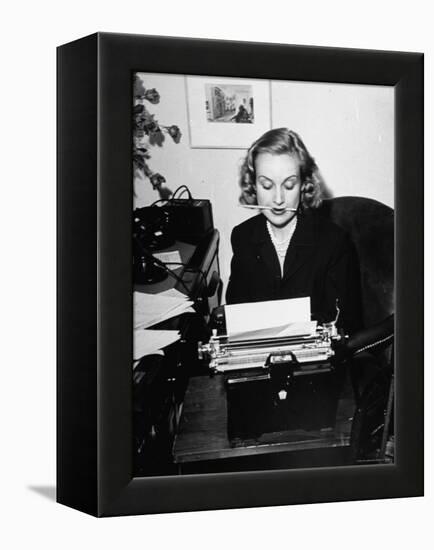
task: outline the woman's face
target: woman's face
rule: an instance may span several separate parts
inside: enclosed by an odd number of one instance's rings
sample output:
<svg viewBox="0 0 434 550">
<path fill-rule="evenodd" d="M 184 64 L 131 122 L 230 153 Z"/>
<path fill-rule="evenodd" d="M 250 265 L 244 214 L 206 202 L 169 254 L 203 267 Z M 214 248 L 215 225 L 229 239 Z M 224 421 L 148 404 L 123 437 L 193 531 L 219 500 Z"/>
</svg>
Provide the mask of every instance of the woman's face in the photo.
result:
<svg viewBox="0 0 434 550">
<path fill-rule="evenodd" d="M 300 172 L 299 162 L 297 158 L 289 154 L 282 154 L 260 153 L 256 158 L 255 164 L 256 182 L 256 192 L 258 205 L 271 207 L 271 210 L 262 210 L 262 212 L 272 225 L 279 227 L 283 227 L 295 216 L 295 212 L 284 210 L 288 208 L 298 209 L 301 191 Z"/>
</svg>

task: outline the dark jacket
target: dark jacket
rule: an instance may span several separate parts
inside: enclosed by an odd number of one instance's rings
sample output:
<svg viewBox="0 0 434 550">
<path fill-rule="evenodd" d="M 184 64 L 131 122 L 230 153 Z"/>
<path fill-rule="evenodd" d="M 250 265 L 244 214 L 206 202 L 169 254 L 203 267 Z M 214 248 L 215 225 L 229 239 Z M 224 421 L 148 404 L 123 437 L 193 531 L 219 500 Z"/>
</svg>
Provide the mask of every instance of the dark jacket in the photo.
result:
<svg viewBox="0 0 434 550">
<path fill-rule="evenodd" d="M 277 255 L 267 230 L 265 216 L 260 214 L 240 224 L 233 229 L 231 239 L 233 254 L 231 265 L 231 273 L 225 300 L 229 304 L 310 296 L 312 317 L 321 322 L 333 320 L 336 316 L 335 299 L 339 300 L 340 315 L 338 326 L 344 328 L 347 333 L 351 333 L 361 327 L 360 273 L 355 248 L 344 231 L 311 209 L 299 214 L 295 231 L 285 257 L 283 278 Z"/>
</svg>

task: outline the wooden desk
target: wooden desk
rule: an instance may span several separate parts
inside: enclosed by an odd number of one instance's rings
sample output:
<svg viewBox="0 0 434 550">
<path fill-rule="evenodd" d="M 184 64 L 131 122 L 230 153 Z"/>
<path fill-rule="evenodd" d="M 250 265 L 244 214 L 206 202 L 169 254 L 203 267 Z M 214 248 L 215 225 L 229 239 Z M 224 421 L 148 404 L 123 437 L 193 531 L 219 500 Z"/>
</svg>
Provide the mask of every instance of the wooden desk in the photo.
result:
<svg viewBox="0 0 434 550">
<path fill-rule="evenodd" d="M 345 392 L 339 402 L 335 429 L 309 431 L 297 430 L 267 434 L 257 439 L 240 442 L 234 445 L 229 441 L 227 433 L 227 406 L 223 375 L 207 375 L 191 377 L 186 391 L 179 429 L 174 442 L 173 451 L 174 462 L 180 466 L 197 462 L 267 454 L 341 447 L 348 447 L 349 443 L 354 402 L 351 395 L 347 397 Z"/>
<path fill-rule="evenodd" d="M 134 284 L 134 291 L 156 294 L 174 288 L 183 293 L 188 295 L 195 305 L 195 310 L 207 320 L 210 312 L 220 304 L 221 285 L 218 255 L 219 239 L 219 231 L 215 229 L 203 235 L 197 244 L 193 244 L 177 241 L 170 246 L 158 252 L 165 252 L 178 251 L 184 266 L 167 265 L 183 282 L 177 281 L 175 277 L 169 275 L 166 279 L 157 283 L 149 284 Z"/>
<path fill-rule="evenodd" d="M 205 320 L 213 308 L 219 304 L 219 286 L 211 284 L 219 274 L 218 254 L 219 234 L 216 229 L 202 236 L 199 243 L 191 244 L 178 241 L 164 251 L 178 250 L 184 265 L 175 271 L 182 280 L 183 284 L 171 276 L 158 283 L 145 285 L 135 284 L 134 291 L 156 294 L 173 287 L 182 292 L 188 292 L 188 296 L 194 303 L 195 313 L 188 313 L 168 319 L 152 328 L 179 330 L 182 340 L 165 348 L 164 358 L 152 356 L 144 357 L 136 365 L 133 375 L 133 399 L 134 421 L 133 425 L 134 445 L 134 476 L 165 475 L 176 473 L 171 454 L 174 434 L 177 427 L 182 403 L 189 376 L 196 373 L 198 368 L 197 342 L 209 336 Z"/>
</svg>

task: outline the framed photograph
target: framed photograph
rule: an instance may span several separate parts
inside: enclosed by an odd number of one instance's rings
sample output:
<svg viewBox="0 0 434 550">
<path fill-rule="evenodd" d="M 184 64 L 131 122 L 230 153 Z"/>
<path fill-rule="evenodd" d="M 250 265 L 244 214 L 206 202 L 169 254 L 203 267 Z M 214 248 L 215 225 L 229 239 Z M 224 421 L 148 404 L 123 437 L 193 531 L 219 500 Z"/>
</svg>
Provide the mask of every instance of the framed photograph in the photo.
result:
<svg viewBox="0 0 434 550">
<path fill-rule="evenodd" d="M 105 516 L 415 496 L 423 495 L 423 54 L 97 33 L 58 48 L 58 437 L 57 501 L 96 516 Z"/>
<path fill-rule="evenodd" d="M 270 123 L 271 114 L 269 80 L 254 80 L 229 78 L 189 76 L 186 78 L 190 142 L 192 148 L 214 148 L 247 149 L 255 138 L 271 128 Z"/>
</svg>

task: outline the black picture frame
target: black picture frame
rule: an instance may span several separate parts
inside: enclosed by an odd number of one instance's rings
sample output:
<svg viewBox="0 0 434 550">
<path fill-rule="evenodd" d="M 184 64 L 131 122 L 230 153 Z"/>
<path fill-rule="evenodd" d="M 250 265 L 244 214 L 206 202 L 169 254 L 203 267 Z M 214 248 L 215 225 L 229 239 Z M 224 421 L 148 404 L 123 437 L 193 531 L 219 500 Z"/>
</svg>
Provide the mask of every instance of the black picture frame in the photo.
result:
<svg viewBox="0 0 434 550">
<path fill-rule="evenodd" d="M 423 55 L 419 53 L 392 52 L 100 33 L 58 47 L 58 356 L 57 381 L 57 501 L 96 516 L 106 516 L 417 496 L 423 495 L 423 90 Z M 394 86 L 396 97 L 395 127 L 396 297 L 395 333 L 396 399 L 396 460 L 394 464 L 350 467 L 132 478 L 132 273 L 131 260 L 132 188 L 131 137 L 132 75 L 135 71 L 342 83 L 372 84 Z"/>
</svg>

